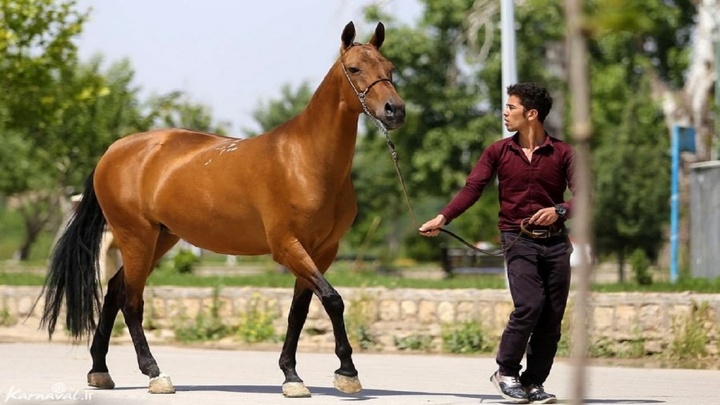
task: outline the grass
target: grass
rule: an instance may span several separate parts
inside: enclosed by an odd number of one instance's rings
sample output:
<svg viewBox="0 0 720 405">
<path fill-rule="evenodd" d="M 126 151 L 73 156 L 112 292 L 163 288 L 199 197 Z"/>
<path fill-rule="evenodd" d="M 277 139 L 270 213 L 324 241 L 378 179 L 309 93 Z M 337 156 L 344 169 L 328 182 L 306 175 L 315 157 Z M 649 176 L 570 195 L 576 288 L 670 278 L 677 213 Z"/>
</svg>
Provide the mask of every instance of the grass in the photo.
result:
<svg viewBox="0 0 720 405">
<path fill-rule="evenodd" d="M 376 287 L 399 288 L 434 289 L 448 289 L 467 288 L 490 289 L 505 288 L 505 279 L 497 276 L 487 276 L 467 277 L 437 280 L 433 279 L 407 278 L 389 274 L 379 274 L 375 272 L 354 272 L 347 270 L 330 270 L 325 276 L 334 287 Z M 225 286 L 244 286 L 292 288 L 296 278 L 290 274 L 267 270 L 262 273 L 232 276 L 202 276 L 191 274 L 180 274 L 168 272 L 158 272 L 152 275 L 147 285 L 168 285 L 206 287 Z"/>
<path fill-rule="evenodd" d="M 351 263 L 339 261 L 325 274 L 328 280 L 334 287 L 346 287 L 367 288 L 374 287 L 424 289 L 506 289 L 506 281 L 504 275 L 466 275 L 440 279 L 424 277 L 422 265 L 414 267 L 415 270 L 378 271 L 373 269 L 354 270 Z M 266 258 L 238 258 L 238 268 L 229 267 L 226 274 L 222 274 L 225 268 L 224 259 L 211 256 L 203 259 L 200 268 L 208 266 L 218 269 L 219 275 L 201 275 L 193 273 L 183 274 L 164 268 L 160 268 L 153 272 L 147 284 L 153 286 L 224 287 L 240 286 L 280 288 L 292 288 L 296 279 L 290 273 L 278 271 L 278 266 Z M 649 285 L 641 285 L 635 282 L 594 284 L 591 289 L 596 292 L 675 292 L 720 293 L 720 278 L 708 279 L 681 277 L 675 284 L 665 281 L 656 281 Z M 40 270 L 43 266 L 37 263 L 4 265 L 0 264 L 0 285 L 42 285 L 45 277 Z M 252 271 L 242 272 L 243 266 L 252 267 Z"/>
</svg>

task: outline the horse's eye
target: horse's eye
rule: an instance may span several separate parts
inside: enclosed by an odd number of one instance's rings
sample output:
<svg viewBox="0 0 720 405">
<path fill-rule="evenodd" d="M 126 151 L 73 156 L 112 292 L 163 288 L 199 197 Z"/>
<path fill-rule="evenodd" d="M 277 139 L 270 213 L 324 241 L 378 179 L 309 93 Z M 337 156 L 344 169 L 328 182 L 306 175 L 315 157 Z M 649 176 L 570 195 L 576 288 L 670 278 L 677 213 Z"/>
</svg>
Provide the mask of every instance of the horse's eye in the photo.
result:
<svg viewBox="0 0 720 405">
<path fill-rule="evenodd" d="M 354 74 L 360 72 L 360 69 L 353 67 L 349 67 L 348 70 L 350 73 Z"/>
</svg>

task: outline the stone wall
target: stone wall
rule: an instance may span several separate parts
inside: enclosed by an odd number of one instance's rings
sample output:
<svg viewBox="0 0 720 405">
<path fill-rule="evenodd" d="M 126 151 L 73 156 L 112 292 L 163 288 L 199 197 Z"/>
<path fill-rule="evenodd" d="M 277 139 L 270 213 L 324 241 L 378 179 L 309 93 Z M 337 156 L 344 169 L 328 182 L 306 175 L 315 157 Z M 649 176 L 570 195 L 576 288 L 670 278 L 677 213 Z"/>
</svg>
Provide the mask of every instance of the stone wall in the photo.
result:
<svg viewBox="0 0 720 405">
<path fill-rule="evenodd" d="M 488 339 L 496 343 L 512 309 L 509 294 L 504 290 L 479 290 L 471 289 L 437 290 L 370 288 L 338 288 L 345 301 L 345 317 L 348 330 L 363 328 L 367 342 L 376 350 L 396 352 L 398 339 L 421 337 L 433 343 L 425 350 L 442 351 L 442 331 L 469 321 L 477 322 Z M 719 346 L 720 294 L 670 293 L 592 293 L 589 302 L 590 317 L 587 323 L 593 350 L 608 353 L 627 353 L 638 350 L 645 354 L 662 353 L 691 339 L 698 339 L 705 344 L 708 355 L 717 356 Z M 212 288 L 148 287 L 145 293 L 145 324 L 156 339 L 173 340 L 172 330 L 181 325 L 192 323 L 200 313 L 208 316 L 214 311 L 225 324 L 235 325 L 250 311 L 272 317 L 275 329 L 281 337 L 285 332 L 287 314 L 291 303 L 292 289 L 227 287 L 217 290 Z M 0 323 L 12 324 L 25 319 L 36 322 L 42 307 L 42 302 L 33 311 L 33 305 L 40 291 L 39 287 L 0 286 Z M 332 350 L 334 342 L 330 322 L 318 300 L 314 297 L 302 336 L 301 347 L 320 350 Z M 574 321 L 569 311 L 563 328 L 567 337 Z M 571 295 L 568 311 L 577 297 Z"/>
</svg>

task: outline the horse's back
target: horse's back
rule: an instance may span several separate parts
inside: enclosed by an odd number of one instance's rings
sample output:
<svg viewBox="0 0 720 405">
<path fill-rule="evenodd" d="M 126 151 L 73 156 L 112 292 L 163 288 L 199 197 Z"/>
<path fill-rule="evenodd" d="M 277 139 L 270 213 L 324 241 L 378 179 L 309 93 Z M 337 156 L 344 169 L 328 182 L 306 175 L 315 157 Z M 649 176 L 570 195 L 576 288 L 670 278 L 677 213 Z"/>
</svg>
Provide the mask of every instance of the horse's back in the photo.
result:
<svg viewBox="0 0 720 405">
<path fill-rule="evenodd" d="M 133 223 L 155 226 L 161 225 L 184 239 L 212 250 L 227 250 L 220 241 L 229 239 L 231 232 L 238 232 L 229 224 L 240 223 L 261 231 L 244 241 L 247 251 L 235 253 L 267 253 L 257 206 L 268 203 L 262 200 L 264 193 L 261 187 L 253 186 L 258 182 L 257 171 L 252 167 L 262 164 L 258 150 L 266 147 L 264 138 L 240 139 L 179 129 L 168 129 L 130 135 L 115 142 L 100 159 L 96 168 L 94 182 L 99 201 L 111 226 L 115 228 Z M 211 233 L 218 236 L 206 241 Z"/>
</svg>

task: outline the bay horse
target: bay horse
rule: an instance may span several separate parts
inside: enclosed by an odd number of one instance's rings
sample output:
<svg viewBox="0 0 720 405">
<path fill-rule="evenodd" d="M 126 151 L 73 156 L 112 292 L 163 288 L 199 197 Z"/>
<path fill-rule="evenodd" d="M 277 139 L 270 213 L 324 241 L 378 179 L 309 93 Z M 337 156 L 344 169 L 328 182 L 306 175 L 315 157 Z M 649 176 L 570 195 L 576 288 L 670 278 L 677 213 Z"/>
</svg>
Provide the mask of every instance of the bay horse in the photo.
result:
<svg viewBox="0 0 720 405">
<path fill-rule="evenodd" d="M 278 362 L 285 378 L 281 391 L 287 397 L 306 397 L 311 395 L 296 371 L 297 346 L 313 294 L 317 296 L 331 320 L 340 367 L 335 371 L 334 386 L 344 393 L 356 393 L 362 390 L 344 324 L 342 298 L 324 276 L 337 254 L 340 239 L 350 227 L 357 212 L 356 196 L 350 177 L 360 115 L 366 112 L 375 123 L 390 130 L 399 128 L 405 121 L 404 101 L 395 90 L 392 80 L 393 65 L 379 51 L 385 37 L 384 25 L 379 22 L 369 43 L 354 43 L 356 29 L 350 21 L 341 34 L 340 54 L 303 111 L 298 115 L 267 133 L 245 140 L 181 129 L 166 129 L 128 135 L 111 144 L 86 181 L 83 196 L 72 219 L 53 250 L 43 292 L 45 303 L 40 324 L 52 335 L 64 300 L 67 330 L 76 340 L 93 334 L 91 346 L 92 367 L 87 376 L 88 385 L 103 389 L 115 388 L 106 363 L 110 336 L 117 313 L 121 309 L 136 351 L 139 368 L 149 379 L 150 393 L 174 393 L 171 379 L 161 371 L 151 353 L 142 327 L 145 283 L 164 254 L 181 239 L 199 247 L 227 255 L 269 255 L 296 277 L 285 339 Z M 117 274 L 109 281 L 102 307 L 99 298 L 97 272 L 100 239 L 105 225 L 111 229 L 124 261 Z"/>
</svg>

